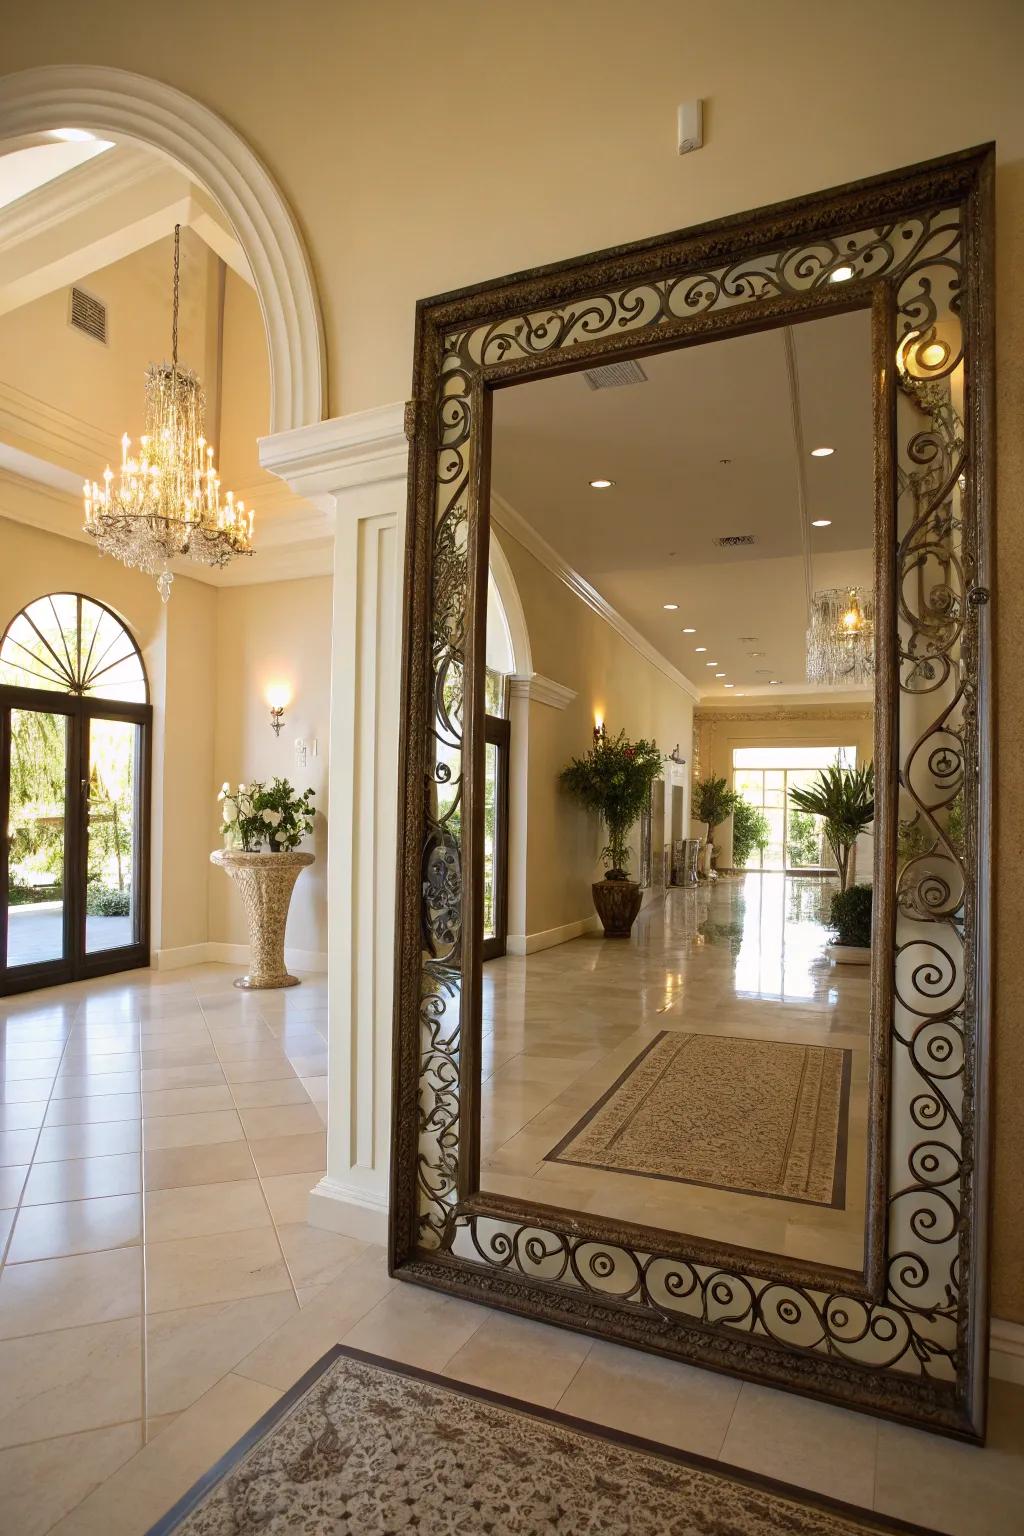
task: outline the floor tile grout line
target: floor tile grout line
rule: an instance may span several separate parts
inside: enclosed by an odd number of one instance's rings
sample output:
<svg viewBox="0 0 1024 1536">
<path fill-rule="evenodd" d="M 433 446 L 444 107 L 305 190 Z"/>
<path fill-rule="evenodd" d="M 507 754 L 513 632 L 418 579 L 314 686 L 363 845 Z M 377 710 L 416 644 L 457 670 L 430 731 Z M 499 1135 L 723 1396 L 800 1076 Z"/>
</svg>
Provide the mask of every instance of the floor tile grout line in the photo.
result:
<svg viewBox="0 0 1024 1536">
<path fill-rule="evenodd" d="M 24 1198 L 35 1163 L 40 1140 L 43 1131 L 56 1080 L 56 1073 L 53 1082 L 40 1125 L 37 1129 L 31 1155 L 29 1159 L 19 1198 L 6 1240 L 0 1252 L 0 1277 L 8 1265 L 8 1258 L 14 1239 L 24 1202 Z M 58 1060 L 57 1073 L 66 1053 L 67 1046 L 66 1042 Z M 74 1013 L 77 1017 L 77 1007 Z"/>
</svg>

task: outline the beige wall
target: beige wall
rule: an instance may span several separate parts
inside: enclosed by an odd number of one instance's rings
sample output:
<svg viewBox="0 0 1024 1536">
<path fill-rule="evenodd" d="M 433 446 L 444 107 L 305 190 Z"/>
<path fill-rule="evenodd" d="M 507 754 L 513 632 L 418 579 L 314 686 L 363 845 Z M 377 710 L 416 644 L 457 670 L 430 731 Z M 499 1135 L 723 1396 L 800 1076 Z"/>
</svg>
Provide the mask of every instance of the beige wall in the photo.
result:
<svg viewBox="0 0 1024 1536">
<path fill-rule="evenodd" d="M 584 754 L 591 745 L 595 716 L 602 717 L 611 735 L 624 728 L 630 736 L 653 738 L 666 753 L 679 741 L 687 752 L 692 730 L 692 699 L 638 652 L 507 532 L 500 530 L 501 544 L 515 580 L 526 620 L 535 671 L 575 691 L 577 696 L 564 710 L 533 700 L 529 702 L 527 788 L 526 934 L 536 935 L 593 917 L 590 883 L 604 873 L 599 854 L 606 838 L 596 817 L 576 805 L 560 788 L 557 777 L 572 757 Z M 637 871 L 639 828 L 632 833 L 632 873 Z"/>
<path fill-rule="evenodd" d="M 522 0 L 514 7 L 450 0 L 428 6 L 417 0 L 312 0 L 291 10 L 285 27 L 277 0 L 181 1 L 174 9 L 147 11 L 144 29 L 127 0 L 86 7 L 68 0 L 38 0 L 4 20 L 4 69 L 92 61 L 155 74 L 219 111 L 261 153 L 296 212 L 310 248 L 323 306 L 332 414 L 402 399 L 409 393 L 414 301 L 422 295 L 834 185 L 990 139 L 996 140 L 999 433 L 996 613 L 1000 636 L 999 847 L 1024 846 L 1024 672 L 1016 662 L 1016 638 L 1024 624 L 1024 595 L 1015 574 L 1024 568 L 1024 301 L 1017 278 L 1024 263 L 1024 116 L 1019 105 L 1024 9 L 1017 0 L 862 1 L 855 16 L 800 0 L 740 0 L 728 12 L 691 0 L 640 0 L 625 12 L 620 0 Z M 1024 1141 L 1015 1130 L 1024 1093 L 1024 1029 L 1015 1000 L 1024 982 L 1017 935 L 1024 925 L 1024 882 L 1011 864 L 998 873 L 994 1303 L 999 1314 L 1024 1321 L 1024 1231 L 1018 1197 L 1024 1182 Z M 676 104 L 697 94 L 706 98 L 706 148 L 680 159 L 674 145 Z"/>
<path fill-rule="evenodd" d="M 773 708 L 736 710 L 697 709 L 694 723 L 694 775 L 703 778 L 713 774 L 731 779 L 733 750 L 744 747 L 856 745 L 858 763 L 863 764 L 873 759 L 873 713 L 869 707 L 809 705 L 782 711 Z"/>
<path fill-rule="evenodd" d="M 290 910 L 287 937 L 289 947 L 319 954 L 326 951 L 326 830 L 330 696 L 331 577 L 222 589 L 217 594 L 215 657 L 216 714 L 213 775 L 215 784 L 285 777 L 298 789 L 314 788 L 318 813 L 313 840 L 306 845 L 318 861 L 299 876 Z M 246 941 L 244 916 L 235 890 L 218 870 L 211 889 L 211 939 L 239 943 Z M 293 694 L 279 737 L 272 730 L 264 689 L 273 682 L 289 684 Z M 295 738 L 317 739 L 317 756 L 308 755 L 305 768 L 296 765 Z"/>
</svg>

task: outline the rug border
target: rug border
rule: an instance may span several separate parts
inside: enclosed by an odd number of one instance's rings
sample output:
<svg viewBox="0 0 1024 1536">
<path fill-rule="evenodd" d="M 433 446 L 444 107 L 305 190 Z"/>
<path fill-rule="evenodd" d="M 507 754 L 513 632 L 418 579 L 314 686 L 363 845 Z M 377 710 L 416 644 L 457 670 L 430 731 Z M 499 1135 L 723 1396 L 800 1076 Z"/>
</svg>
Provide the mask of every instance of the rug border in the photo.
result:
<svg viewBox="0 0 1024 1536">
<path fill-rule="evenodd" d="M 283 1418 L 316 1381 L 341 1357 L 455 1392 L 460 1395 L 528 1415 L 587 1436 L 737 1482 L 826 1514 L 856 1519 L 879 1536 L 947 1536 L 932 1527 L 926 1527 L 859 1506 L 719 1460 L 657 1442 L 479 1386 L 339 1343 L 327 1350 L 148 1530 L 144 1536 L 172 1536 L 176 1525 L 197 1506 L 203 1497 Z"/>
<path fill-rule="evenodd" d="M 563 1166 L 585 1168 L 633 1177 L 675 1182 L 696 1188 L 707 1188 L 738 1195 L 807 1205 L 818 1210 L 847 1210 L 846 1197 L 849 1143 L 849 1105 L 851 1085 L 853 1048 L 825 1044 L 821 1049 L 838 1051 L 843 1057 L 840 1086 L 840 1119 L 838 1128 L 831 1199 L 828 1203 L 745 1188 L 726 1186 L 706 1180 L 690 1179 L 567 1158 L 560 1155 L 590 1122 L 628 1079 L 644 1059 L 664 1037 L 678 1033 L 687 1033 L 700 1038 L 723 1038 L 692 1031 L 661 1030 L 632 1060 L 592 1106 L 542 1158 Z M 752 1042 L 781 1045 L 802 1044 L 796 1041 L 762 1040 L 758 1037 L 728 1036 L 733 1039 L 748 1039 Z"/>
</svg>

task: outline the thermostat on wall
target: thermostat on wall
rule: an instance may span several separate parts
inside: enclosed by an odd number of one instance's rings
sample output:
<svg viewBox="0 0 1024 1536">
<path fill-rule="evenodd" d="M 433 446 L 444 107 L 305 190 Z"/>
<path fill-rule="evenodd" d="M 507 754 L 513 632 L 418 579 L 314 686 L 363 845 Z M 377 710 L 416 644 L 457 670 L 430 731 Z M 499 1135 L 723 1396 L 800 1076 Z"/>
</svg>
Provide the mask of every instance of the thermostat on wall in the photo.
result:
<svg viewBox="0 0 1024 1536">
<path fill-rule="evenodd" d="M 702 99 L 695 99 L 681 104 L 678 109 L 678 151 L 681 156 L 703 146 Z"/>
</svg>

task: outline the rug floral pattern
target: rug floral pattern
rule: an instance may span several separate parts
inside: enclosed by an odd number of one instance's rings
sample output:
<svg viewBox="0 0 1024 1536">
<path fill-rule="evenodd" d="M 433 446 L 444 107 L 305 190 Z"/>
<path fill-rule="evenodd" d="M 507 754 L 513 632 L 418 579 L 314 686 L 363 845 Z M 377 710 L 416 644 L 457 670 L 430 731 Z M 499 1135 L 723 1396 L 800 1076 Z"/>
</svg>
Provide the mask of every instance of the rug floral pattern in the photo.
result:
<svg viewBox="0 0 1024 1536">
<path fill-rule="evenodd" d="M 828 1510 L 737 1479 L 730 1469 L 712 1471 L 580 1430 L 572 1425 L 450 1387 L 339 1352 L 319 1376 L 250 1450 L 177 1523 L 157 1528 L 183 1536 L 411 1536 L 415 1533 L 452 1536 L 729 1536 L 854 1536 L 890 1530 L 870 1517 Z"/>
</svg>

